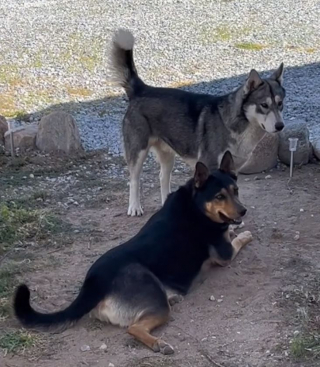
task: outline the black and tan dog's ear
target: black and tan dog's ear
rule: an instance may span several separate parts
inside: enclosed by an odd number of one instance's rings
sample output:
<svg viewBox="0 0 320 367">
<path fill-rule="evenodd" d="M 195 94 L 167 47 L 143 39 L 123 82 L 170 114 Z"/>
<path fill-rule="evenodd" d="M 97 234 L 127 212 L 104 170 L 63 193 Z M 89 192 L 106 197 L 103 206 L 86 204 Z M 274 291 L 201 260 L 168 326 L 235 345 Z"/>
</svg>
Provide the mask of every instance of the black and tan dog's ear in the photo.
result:
<svg viewBox="0 0 320 367">
<path fill-rule="evenodd" d="M 209 171 L 206 165 L 201 162 L 197 162 L 195 169 L 194 180 L 194 184 L 196 188 L 201 188 L 206 182 L 209 176 Z"/>
<path fill-rule="evenodd" d="M 282 62 L 281 64 L 277 70 L 271 75 L 270 79 L 277 81 L 281 86 L 283 83 L 284 66 L 284 65 Z"/>
<path fill-rule="evenodd" d="M 224 172 L 229 174 L 235 179 L 237 178 L 236 171 L 233 158 L 231 153 L 229 152 L 231 151 L 226 151 L 223 157 L 222 158 L 219 169 Z"/>
<path fill-rule="evenodd" d="M 263 82 L 260 76 L 256 70 L 252 69 L 249 74 L 244 86 L 244 94 L 246 95 L 248 94 L 259 87 Z"/>
</svg>

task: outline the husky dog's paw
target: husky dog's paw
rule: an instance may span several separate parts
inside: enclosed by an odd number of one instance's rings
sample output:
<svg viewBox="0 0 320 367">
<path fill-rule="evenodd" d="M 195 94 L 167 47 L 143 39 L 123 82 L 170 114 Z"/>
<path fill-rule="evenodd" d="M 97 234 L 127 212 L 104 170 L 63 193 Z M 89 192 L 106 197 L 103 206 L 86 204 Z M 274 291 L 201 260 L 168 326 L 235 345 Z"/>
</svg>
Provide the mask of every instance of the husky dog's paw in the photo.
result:
<svg viewBox="0 0 320 367">
<path fill-rule="evenodd" d="M 237 236 L 237 238 L 240 242 L 241 240 L 241 242 L 243 246 L 251 242 L 252 242 L 253 238 L 253 237 L 250 231 L 246 231 L 241 233 Z"/>
<path fill-rule="evenodd" d="M 127 213 L 128 216 L 133 216 L 131 217 L 138 216 L 142 216 L 143 214 L 143 210 L 140 204 L 132 204 L 134 205 L 129 205 L 129 207 Z"/>
<path fill-rule="evenodd" d="M 153 346 L 154 353 L 155 352 L 159 352 L 165 355 L 170 355 L 174 353 L 174 348 L 169 344 L 160 339 L 158 339 L 156 343 Z"/>
<path fill-rule="evenodd" d="M 168 301 L 170 305 L 171 306 L 172 306 L 179 303 L 184 299 L 182 295 L 176 294 L 174 294 L 168 297 Z"/>
</svg>

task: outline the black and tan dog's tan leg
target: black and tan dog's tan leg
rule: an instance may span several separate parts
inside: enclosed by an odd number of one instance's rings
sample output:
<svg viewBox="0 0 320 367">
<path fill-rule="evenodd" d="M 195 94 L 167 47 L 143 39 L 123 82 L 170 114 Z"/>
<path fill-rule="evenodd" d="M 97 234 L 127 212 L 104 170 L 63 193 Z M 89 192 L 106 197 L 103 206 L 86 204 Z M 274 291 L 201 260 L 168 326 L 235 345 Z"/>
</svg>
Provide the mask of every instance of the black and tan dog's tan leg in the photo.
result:
<svg viewBox="0 0 320 367">
<path fill-rule="evenodd" d="M 250 231 L 246 231 L 241 233 L 238 236 L 232 240 L 231 244 L 233 248 L 233 253 L 231 261 L 235 260 L 234 259 L 243 247 L 247 245 L 248 243 L 252 242 L 253 238 L 253 237 Z"/>
<path fill-rule="evenodd" d="M 230 251 L 230 255 L 231 255 L 229 259 L 222 259 L 221 255 L 220 257 L 217 251 L 212 251 L 211 258 L 212 263 L 219 264 L 217 265 L 224 266 L 228 266 L 235 258 L 243 247 L 245 246 L 253 240 L 253 237 L 250 231 L 246 231 L 241 233 L 235 238 L 231 241 L 230 240 L 230 234 L 228 230 L 225 234 L 225 239 L 227 242 L 226 246 L 227 245 L 231 246 L 232 256 Z"/>
<path fill-rule="evenodd" d="M 167 322 L 168 318 L 168 314 L 164 316 L 152 316 L 146 317 L 138 321 L 132 325 L 128 329 L 128 333 L 147 346 L 155 352 L 159 352 L 165 355 L 173 354 L 174 350 L 172 346 L 166 342 L 161 339 L 157 338 L 150 334 L 151 331 L 157 327 L 162 325 Z"/>
</svg>

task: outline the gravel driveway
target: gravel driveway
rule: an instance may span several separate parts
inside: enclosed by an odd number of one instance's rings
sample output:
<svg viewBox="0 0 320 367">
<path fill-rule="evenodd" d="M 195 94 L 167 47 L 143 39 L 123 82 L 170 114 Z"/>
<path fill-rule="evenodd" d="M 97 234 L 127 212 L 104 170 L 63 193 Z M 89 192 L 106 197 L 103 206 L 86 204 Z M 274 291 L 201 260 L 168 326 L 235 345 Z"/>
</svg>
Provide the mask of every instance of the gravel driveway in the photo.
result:
<svg viewBox="0 0 320 367">
<path fill-rule="evenodd" d="M 38 119 L 42 114 L 57 108 L 63 108 L 72 112 L 77 120 L 86 149 L 106 148 L 117 155 L 121 150 L 120 124 L 126 105 L 122 90 L 113 86 L 109 81 L 107 68 L 109 43 L 113 31 L 119 27 L 131 28 L 137 38 L 136 51 L 136 63 L 140 74 L 145 81 L 154 85 L 187 87 L 197 91 L 216 93 L 226 92 L 237 86 L 252 67 L 264 72 L 273 69 L 283 61 L 287 69 L 285 76 L 287 95 L 286 118 L 301 117 L 306 118 L 313 136 L 320 135 L 320 25 L 320 0 L 306 0 L 302 2 L 291 0 L 271 0 L 267 2 L 254 0 L 161 0 L 75 0 L 40 0 L 36 1 L 0 0 L 0 113 L 10 117 L 22 118 L 25 113 L 33 113 L 32 119 Z"/>
</svg>

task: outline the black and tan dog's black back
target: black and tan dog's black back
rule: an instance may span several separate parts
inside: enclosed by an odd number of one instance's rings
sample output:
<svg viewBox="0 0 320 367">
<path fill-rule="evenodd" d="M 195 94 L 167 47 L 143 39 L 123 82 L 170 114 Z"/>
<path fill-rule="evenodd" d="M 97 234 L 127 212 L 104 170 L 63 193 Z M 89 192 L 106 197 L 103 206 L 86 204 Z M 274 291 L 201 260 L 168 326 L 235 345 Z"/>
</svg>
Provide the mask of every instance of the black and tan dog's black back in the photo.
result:
<svg viewBox="0 0 320 367">
<path fill-rule="evenodd" d="M 14 302 L 14 307 L 17 318 L 27 327 L 51 327 L 75 322 L 86 314 L 90 313 L 102 321 L 128 328 L 128 332 L 156 352 L 167 354 L 173 353 L 173 348 L 166 342 L 151 335 L 153 329 L 165 323 L 168 319 L 171 304 L 187 293 L 196 278 L 206 264 L 214 262 L 223 265 L 229 263 L 244 245 L 252 240 L 251 232 L 243 232 L 231 242 L 229 236 L 228 228 L 230 223 L 237 223 L 246 211 L 238 197 L 238 190 L 233 170 L 233 159 L 228 151 L 224 156 L 219 169 L 210 174 L 206 166 L 198 161 L 194 178 L 169 196 L 162 208 L 154 214 L 137 235 L 127 242 L 112 249 L 99 258 L 92 266 L 88 272 L 83 285 L 78 296 L 72 304 L 64 310 L 50 314 L 45 314 L 35 311 L 30 305 L 30 293 L 27 285 L 21 285 L 17 290 Z"/>
</svg>

